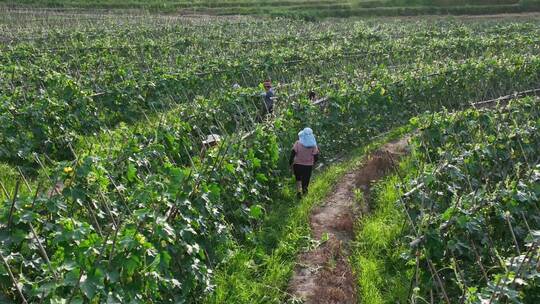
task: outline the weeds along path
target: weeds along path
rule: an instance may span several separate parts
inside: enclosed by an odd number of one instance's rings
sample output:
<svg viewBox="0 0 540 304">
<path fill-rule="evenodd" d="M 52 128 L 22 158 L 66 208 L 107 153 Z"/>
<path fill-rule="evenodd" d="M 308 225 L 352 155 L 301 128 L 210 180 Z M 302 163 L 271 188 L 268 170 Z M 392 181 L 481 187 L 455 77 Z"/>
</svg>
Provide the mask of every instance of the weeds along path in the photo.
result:
<svg viewBox="0 0 540 304">
<path fill-rule="evenodd" d="M 292 301 L 299 300 L 305 303 L 345 304 L 350 303 L 357 303 L 356 286 L 357 284 L 348 261 L 349 253 L 349 243 L 354 237 L 354 224 L 357 218 L 369 212 L 370 192 L 371 184 L 385 176 L 393 167 L 401 156 L 407 153 L 408 137 L 385 144 L 385 145 L 368 156 L 361 166 L 344 175 L 333 192 L 322 205 L 314 209 L 310 217 L 310 223 L 313 238 L 318 241 L 320 245 L 298 256 L 295 271 L 289 285 L 289 292 L 292 296 Z M 358 204 L 355 193 L 358 189 L 363 195 L 364 204 Z"/>
</svg>

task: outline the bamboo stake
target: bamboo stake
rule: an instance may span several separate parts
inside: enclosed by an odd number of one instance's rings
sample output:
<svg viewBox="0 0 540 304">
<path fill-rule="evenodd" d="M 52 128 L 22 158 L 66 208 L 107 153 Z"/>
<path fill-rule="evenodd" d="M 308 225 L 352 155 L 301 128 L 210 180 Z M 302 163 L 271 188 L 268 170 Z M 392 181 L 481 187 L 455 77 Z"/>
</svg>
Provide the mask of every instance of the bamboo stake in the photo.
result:
<svg viewBox="0 0 540 304">
<path fill-rule="evenodd" d="M 451 304 L 443 284 L 442 283 L 441 279 L 434 265 L 431 260 L 431 259 L 428 258 L 427 260 L 428 264 L 434 275 L 435 276 L 444 298 L 447 304 Z"/>
<path fill-rule="evenodd" d="M 33 235 L 33 236 L 36 241 L 38 245 L 38 247 L 42 255 L 56 280 L 58 280 L 57 274 L 53 267 L 45 250 L 32 224 L 30 223 L 29 222 L 29 226 Z"/>
<path fill-rule="evenodd" d="M 519 256 L 521 254 L 518 242 L 514 233 L 514 231 L 512 225 L 510 221 L 510 215 L 508 211 L 505 215 L 505 218 L 512 236 L 512 238 L 514 242 L 516 249 L 516 250 Z"/>
<path fill-rule="evenodd" d="M 16 289 L 19 296 L 24 304 L 28 304 L 28 303 L 22 292 L 22 291 L 19 286 L 17 279 L 15 278 L 7 261 L 1 252 L 0 253 L 0 257 L 1 257 L 4 264 L 12 281 L 14 286 Z"/>
<path fill-rule="evenodd" d="M 485 269 L 483 265 L 481 257 L 478 252 L 477 249 L 477 248 L 474 242 L 470 237 L 467 233 L 467 237 L 472 246 L 477 262 L 481 270 L 483 276 L 487 284 L 489 281 L 486 270 Z"/>
</svg>

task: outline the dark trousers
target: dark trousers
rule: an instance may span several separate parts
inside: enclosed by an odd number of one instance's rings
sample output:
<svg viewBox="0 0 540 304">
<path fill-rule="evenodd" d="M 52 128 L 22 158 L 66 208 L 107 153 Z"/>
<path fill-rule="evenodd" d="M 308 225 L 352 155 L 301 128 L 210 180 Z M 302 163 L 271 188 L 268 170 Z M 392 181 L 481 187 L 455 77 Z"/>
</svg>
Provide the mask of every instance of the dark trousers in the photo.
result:
<svg viewBox="0 0 540 304">
<path fill-rule="evenodd" d="M 301 181 L 302 185 L 302 189 L 303 193 L 307 193 L 310 180 L 313 166 L 302 165 L 298 164 L 294 164 L 293 167 L 294 174 L 296 179 L 296 181 Z"/>
</svg>

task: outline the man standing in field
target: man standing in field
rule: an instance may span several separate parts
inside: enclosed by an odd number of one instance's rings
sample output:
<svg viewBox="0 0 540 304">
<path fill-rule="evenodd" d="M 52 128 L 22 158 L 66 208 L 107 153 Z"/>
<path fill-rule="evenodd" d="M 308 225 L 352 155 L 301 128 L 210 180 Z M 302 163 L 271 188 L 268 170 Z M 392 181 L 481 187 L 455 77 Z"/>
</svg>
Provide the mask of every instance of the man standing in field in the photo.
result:
<svg viewBox="0 0 540 304">
<path fill-rule="evenodd" d="M 268 80 L 265 80 L 263 84 L 266 92 L 263 96 L 264 96 L 264 106 L 265 114 L 271 114 L 273 113 L 274 99 L 274 91 L 272 87 L 271 81 L 267 79 Z"/>
</svg>

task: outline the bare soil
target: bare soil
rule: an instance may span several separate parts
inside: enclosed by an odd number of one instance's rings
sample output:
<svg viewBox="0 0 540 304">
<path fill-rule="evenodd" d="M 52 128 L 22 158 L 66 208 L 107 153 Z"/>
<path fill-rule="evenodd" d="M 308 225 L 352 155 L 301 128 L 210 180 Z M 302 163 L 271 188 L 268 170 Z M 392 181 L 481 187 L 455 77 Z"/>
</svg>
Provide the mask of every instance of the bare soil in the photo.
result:
<svg viewBox="0 0 540 304">
<path fill-rule="evenodd" d="M 321 241 L 321 245 L 310 251 L 301 253 L 298 257 L 294 275 L 289 284 L 289 292 L 292 296 L 291 300 L 299 300 L 304 303 L 347 304 L 357 303 L 356 288 L 357 284 L 348 262 L 349 252 L 349 242 L 354 239 L 354 224 L 358 218 L 369 211 L 370 190 L 372 183 L 384 177 L 396 165 L 398 158 L 407 153 L 408 137 L 387 144 L 367 157 L 363 164 L 345 175 L 337 185 L 333 192 L 322 205 L 314 209 L 310 217 L 310 223 L 313 238 Z M 362 204 L 357 203 L 354 193 L 356 189 L 361 190 L 364 198 Z"/>
</svg>

